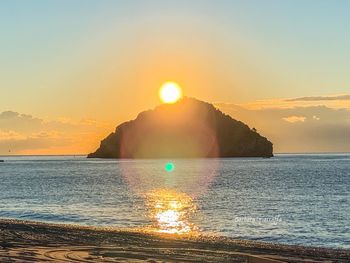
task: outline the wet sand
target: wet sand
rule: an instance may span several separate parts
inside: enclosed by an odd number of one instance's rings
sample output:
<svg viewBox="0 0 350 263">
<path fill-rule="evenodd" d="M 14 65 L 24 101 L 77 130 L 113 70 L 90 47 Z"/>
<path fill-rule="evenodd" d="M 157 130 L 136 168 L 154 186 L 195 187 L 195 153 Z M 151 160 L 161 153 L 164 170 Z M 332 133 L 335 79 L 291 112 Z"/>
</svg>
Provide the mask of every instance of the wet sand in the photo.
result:
<svg viewBox="0 0 350 263">
<path fill-rule="evenodd" d="M 238 240 L 222 237 L 174 235 L 151 233 L 108 228 L 99 228 L 68 225 L 52 224 L 0 219 L 0 262 L 252 262 L 270 263 L 275 262 L 350 262 L 350 250 L 340 250 L 295 246 L 282 245 L 260 242 Z"/>
</svg>

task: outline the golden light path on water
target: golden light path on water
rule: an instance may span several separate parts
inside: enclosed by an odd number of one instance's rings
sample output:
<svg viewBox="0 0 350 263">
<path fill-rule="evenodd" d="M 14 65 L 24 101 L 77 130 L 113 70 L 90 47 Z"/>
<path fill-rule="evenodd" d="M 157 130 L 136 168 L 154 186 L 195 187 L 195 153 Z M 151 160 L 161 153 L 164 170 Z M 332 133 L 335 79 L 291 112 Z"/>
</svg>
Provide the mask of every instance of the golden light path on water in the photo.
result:
<svg viewBox="0 0 350 263">
<path fill-rule="evenodd" d="M 150 192 L 146 195 L 147 207 L 149 212 L 149 216 L 153 223 L 153 227 L 156 232 L 174 234 L 182 234 L 196 232 L 198 228 L 190 222 L 190 217 L 197 209 L 194 203 L 192 198 L 188 195 L 184 193 L 179 193 L 173 190 L 169 189 L 158 189 Z"/>
<path fill-rule="evenodd" d="M 163 160 L 165 159 L 145 160 L 130 160 L 121 162 L 120 167 L 124 180 L 133 194 L 139 198 L 140 203 L 136 204 L 135 209 L 140 212 L 140 216 L 150 222 L 133 229 L 138 231 L 153 232 L 168 234 L 183 234 L 196 235 L 201 233 L 200 228 L 193 223 L 201 219 L 202 214 L 196 204 L 206 192 L 208 188 L 216 176 L 216 172 L 220 162 L 217 160 L 206 161 L 208 160 L 199 158 L 194 160 L 183 159 Z"/>
</svg>

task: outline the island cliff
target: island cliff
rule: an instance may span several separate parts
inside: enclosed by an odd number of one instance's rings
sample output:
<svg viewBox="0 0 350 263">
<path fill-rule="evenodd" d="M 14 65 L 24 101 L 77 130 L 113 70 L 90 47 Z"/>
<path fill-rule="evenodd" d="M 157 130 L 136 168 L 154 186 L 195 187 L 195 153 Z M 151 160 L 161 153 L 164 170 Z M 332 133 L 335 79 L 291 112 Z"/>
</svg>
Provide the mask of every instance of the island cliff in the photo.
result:
<svg viewBox="0 0 350 263">
<path fill-rule="evenodd" d="M 271 142 L 243 123 L 234 119 L 218 110 L 211 104 L 191 98 L 184 98 L 173 104 L 162 104 L 152 110 L 145 111 L 140 113 L 135 120 L 125 122 L 119 125 L 114 132 L 101 141 L 100 147 L 93 153 L 88 154 L 88 158 L 172 158 L 178 157 L 183 158 L 208 157 L 273 157 L 273 148 Z"/>
</svg>

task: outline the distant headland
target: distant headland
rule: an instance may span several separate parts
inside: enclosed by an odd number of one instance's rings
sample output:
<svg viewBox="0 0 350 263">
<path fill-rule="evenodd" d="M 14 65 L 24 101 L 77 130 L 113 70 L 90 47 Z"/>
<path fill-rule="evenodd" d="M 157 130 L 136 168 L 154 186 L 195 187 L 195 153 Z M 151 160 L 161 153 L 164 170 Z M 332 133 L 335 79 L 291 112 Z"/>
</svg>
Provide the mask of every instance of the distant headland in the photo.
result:
<svg viewBox="0 0 350 263">
<path fill-rule="evenodd" d="M 136 119 L 120 124 L 115 131 L 102 140 L 100 146 L 95 152 L 88 155 L 88 158 L 168 158 L 243 157 L 273 157 L 273 145 L 268 139 L 260 135 L 255 129 L 251 129 L 245 124 L 230 117 L 214 107 L 213 105 L 193 98 L 184 97 L 174 104 L 161 104 L 154 109 L 142 112 L 138 115 Z"/>
</svg>

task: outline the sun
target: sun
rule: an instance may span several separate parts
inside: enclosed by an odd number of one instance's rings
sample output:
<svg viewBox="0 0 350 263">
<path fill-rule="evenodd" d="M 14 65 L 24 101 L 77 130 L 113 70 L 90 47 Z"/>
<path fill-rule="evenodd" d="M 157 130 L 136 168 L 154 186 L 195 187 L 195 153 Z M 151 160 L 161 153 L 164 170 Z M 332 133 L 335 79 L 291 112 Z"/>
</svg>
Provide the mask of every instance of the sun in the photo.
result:
<svg viewBox="0 0 350 263">
<path fill-rule="evenodd" d="M 165 82 L 161 87 L 159 91 L 159 95 L 162 102 L 170 104 L 177 102 L 182 96 L 182 91 L 180 87 L 177 83 L 173 82 Z"/>
</svg>

